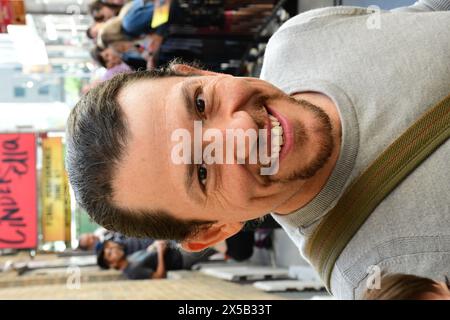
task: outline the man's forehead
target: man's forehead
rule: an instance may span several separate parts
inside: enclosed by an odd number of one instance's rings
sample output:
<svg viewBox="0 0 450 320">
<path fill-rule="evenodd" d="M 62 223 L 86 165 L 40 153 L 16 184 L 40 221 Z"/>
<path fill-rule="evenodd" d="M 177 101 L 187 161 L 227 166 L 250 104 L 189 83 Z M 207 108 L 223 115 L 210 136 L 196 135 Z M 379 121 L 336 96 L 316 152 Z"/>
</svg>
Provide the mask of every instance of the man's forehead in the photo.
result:
<svg viewBox="0 0 450 320">
<path fill-rule="evenodd" d="M 166 109 L 167 105 L 176 101 L 177 96 L 175 88 L 177 84 L 181 82 L 181 78 L 170 77 L 165 78 L 147 79 L 136 81 L 128 85 L 119 92 L 118 98 L 118 102 L 124 114 L 129 133 L 133 137 L 137 137 L 141 135 L 156 134 L 161 133 L 165 128 L 166 118 L 167 114 Z"/>
<path fill-rule="evenodd" d="M 170 158 L 171 132 L 176 128 L 183 125 L 178 113 L 179 107 L 175 105 L 182 102 L 179 96 L 179 89 L 175 87 L 186 78 L 172 77 L 157 79 L 148 79 L 130 84 L 120 94 L 118 101 L 124 113 L 128 130 L 128 136 L 123 161 L 119 166 L 115 180 L 115 189 L 121 191 L 115 193 L 115 198 L 118 203 L 127 204 L 131 207 L 145 207 L 148 202 L 159 194 L 158 198 L 161 198 L 164 192 L 170 193 L 169 189 L 171 178 L 178 175 L 178 171 L 183 168 L 174 168 L 171 164 Z M 158 185 L 157 191 L 152 187 Z"/>
<path fill-rule="evenodd" d="M 144 103 L 149 104 L 153 104 L 161 100 L 167 96 L 176 84 L 183 80 L 178 77 L 164 77 L 160 78 L 148 78 L 136 80 L 124 86 L 120 91 L 117 98 L 119 103 L 124 111 L 136 104 L 140 104 Z"/>
</svg>

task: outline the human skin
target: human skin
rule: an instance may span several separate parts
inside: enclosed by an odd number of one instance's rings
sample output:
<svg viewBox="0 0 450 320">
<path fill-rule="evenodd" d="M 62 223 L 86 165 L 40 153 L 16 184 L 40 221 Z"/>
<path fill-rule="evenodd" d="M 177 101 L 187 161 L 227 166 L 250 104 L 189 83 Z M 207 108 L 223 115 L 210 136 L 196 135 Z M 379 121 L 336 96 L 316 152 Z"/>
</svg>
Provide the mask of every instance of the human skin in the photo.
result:
<svg viewBox="0 0 450 320">
<path fill-rule="evenodd" d="M 438 289 L 439 293 L 435 292 L 427 292 L 421 295 L 420 298 L 422 300 L 450 300 L 450 290 L 445 282 L 438 282 L 437 281 L 436 286 Z"/>
<path fill-rule="evenodd" d="M 93 250 L 95 247 L 96 242 L 99 241 L 98 237 L 91 233 L 86 233 L 81 235 L 80 234 L 79 242 L 80 246 L 81 246 L 88 249 L 86 250 Z"/>
<path fill-rule="evenodd" d="M 107 6 L 102 6 L 102 7 L 97 13 L 96 11 L 95 17 L 103 22 L 104 22 L 112 18 L 117 15 L 117 12 L 113 9 Z"/>
<path fill-rule="evenodd" d="M 121 270 L 125 269 L 128 264 L 125 255 L 125 253 L 122 247 L 118 244 L 112 241 L 106 241 L 104 244 L 104 257 L 110 267 L 115 268 L 113 269 Z"/>
<path fill-rule="evenodd" d="M 104 49 L 100 54 L 103 58 L 105 61 L 107 69 L 113 68 L 113 67 L 118 65 L 123 62 L 122 61 L 120 57 L 112 48 L 108 47 L 109 48 Z"/>
<path fill-rule="evenodd" d="M 332 171 L 339 155 L 341 140 L 341 126 L 339 114 L 332 100 L 318 92 L 304 92 L 288 96 L 268 82 L 254 78 L 241 78 L 194 69 L 180 64 L 178 69 L 185 74 L 196 76 L 141 80 L 124 87 L 119 94 L 118 101 L 124 112 L 130 134 L 124 154 L 113 179 L 113 200 L 117 206 L 135 210 L 163 210 L 180 219 L 196 219 L 217 221 L 210 227 L 181 243 L 186 250 L 198 251 L 226 239 L 239 231 L 245 221 L 260 217 L 270 212 L 287 214 L 307 204 L 323 187 Z M 171 159 L 171 150 L 177 142 L 171 141 L 171 133 L 182 127 L 192 133 L 194 120 L 203 120 L 203 129 L 212 128 L 220 130 L 225 135 L 225 129 L 256 129 L 267 128 L 268 107 L 286 119 L 291 130 L 292 149 L 281 159 L 278 172 L 271 176 L 260 176 L 261 164 L 225 164 L 197 165 L 192 184 L 185 186 L 186 165 L 176 165 Z M 204 101 L 205 111 L 192 117 L 188 111 L 183 96 L 183 87 L 195 106 L 199 99 Z M 207 179 L 199 180 L 196 173 L 200 166 L 207 169 Z M 323 157 L 323 145 L 330 147 L 330 155 Z M 324 125 L 323 115 L 330 121 L 331 130 Z M 307 101 L 312 107 L 305 107 L 299 100 Z M 310 170 L 318 160 L 322 160 L 320 166 Z M 297 176 L 308 171 L 309 176 Z"/>
</svg>

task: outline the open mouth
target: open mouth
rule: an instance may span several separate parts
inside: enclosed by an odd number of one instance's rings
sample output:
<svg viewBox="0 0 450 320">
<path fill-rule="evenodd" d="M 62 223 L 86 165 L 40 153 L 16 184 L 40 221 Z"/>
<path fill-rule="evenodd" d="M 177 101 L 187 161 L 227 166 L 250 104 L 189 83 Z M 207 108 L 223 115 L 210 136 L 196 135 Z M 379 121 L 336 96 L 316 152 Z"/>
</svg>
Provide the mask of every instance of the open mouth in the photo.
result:
<svg viewBox="0 0 450 320">
<path fill-rule="evenodd" d="M 268 113 L 268 120 L 270 127 L 269 133 L 268 140 L 270 144 L 271 154 L 271 158 L 276 158 L 281 161 L 288 153 L 292 149 L 293 145 L 293 138 L 292 127 L 289 121 L 282 115 L 276 111 L 266 106 L 266 109 Z"/>
</svg>

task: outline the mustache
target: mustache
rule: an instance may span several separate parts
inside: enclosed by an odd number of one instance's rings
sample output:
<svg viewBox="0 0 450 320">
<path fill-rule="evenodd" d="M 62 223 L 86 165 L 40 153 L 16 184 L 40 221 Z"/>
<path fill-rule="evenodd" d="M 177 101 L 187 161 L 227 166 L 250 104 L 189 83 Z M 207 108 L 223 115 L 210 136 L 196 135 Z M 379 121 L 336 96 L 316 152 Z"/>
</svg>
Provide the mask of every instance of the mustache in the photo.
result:
<svg viewBox="0 0 450 320">
<path fill-rule="evenodd" d="M 280 96 L 270 97 L 266 95 L 262 95 L 257 98 L 256 103 L 257 108 L 253 110 L 249 111 L 249 115 L 257 126 L 258 130 L 264 129 L 266 127 L 268 118 L 268 112 L 266 108 L 267 104 L 270 99 L 276 99 Z M 261 183 L 266 186 L 270 185 L 271 181 L 270 180 L 270 176 L 263 175 L 257 174 L 258 177 Z M 260 163 L 258 157 L 258 162 L 255 169 L 260 172 L 263 167 L 270 167 L 270 164 L 265 165 Z M 257 227 L 256 225 L 259 220 L 255 219 L 251 224 L 247 223 L 248 227 L 253 228 L 253 229 Z M 258 135 L 256 146 L 259 155 L 259 148 L 262 146 Z M 270 130 L 270 127 L 266 129 Z M 267 151 L 270 153 L 270 150 Z"/>
<path fill-rule="evenodd" d="M 263 129 L 266 124 L 267 117 L 268 117 L 266 108 L 264 107 L 266 106 L 269 99 L 269 97 L 264 95 L 257 97 L 256 104 L 257 108 L 256 108 L 250 112 L 249 113 L 250 116 L 255 123 L 257 125 L 258 129 Z"/>
</svg>

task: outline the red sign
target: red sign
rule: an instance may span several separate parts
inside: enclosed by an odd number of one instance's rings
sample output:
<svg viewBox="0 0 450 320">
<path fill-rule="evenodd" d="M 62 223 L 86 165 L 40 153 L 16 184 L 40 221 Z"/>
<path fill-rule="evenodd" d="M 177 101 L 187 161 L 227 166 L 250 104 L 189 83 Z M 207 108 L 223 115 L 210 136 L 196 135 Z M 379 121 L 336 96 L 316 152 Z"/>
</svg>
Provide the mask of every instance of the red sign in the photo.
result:
<svg viewBox="0 0 450 320">
<path fill-rule="evenodd" d="M 0 33 L 7 33 L 7 26 L 11 24 L 18 24 L 22 25 L 25 24 L 25 8 L 23 0 L 0 0 Z"/>
<path fill-rule="evenodd" d="M 0 249 L 11 248 L 17 249 L 22 248 L 35 248 L 37 245 L 37 209 L 36 170 L 36 142 L 34 134 L 0 134 Z"/>
</svg>

